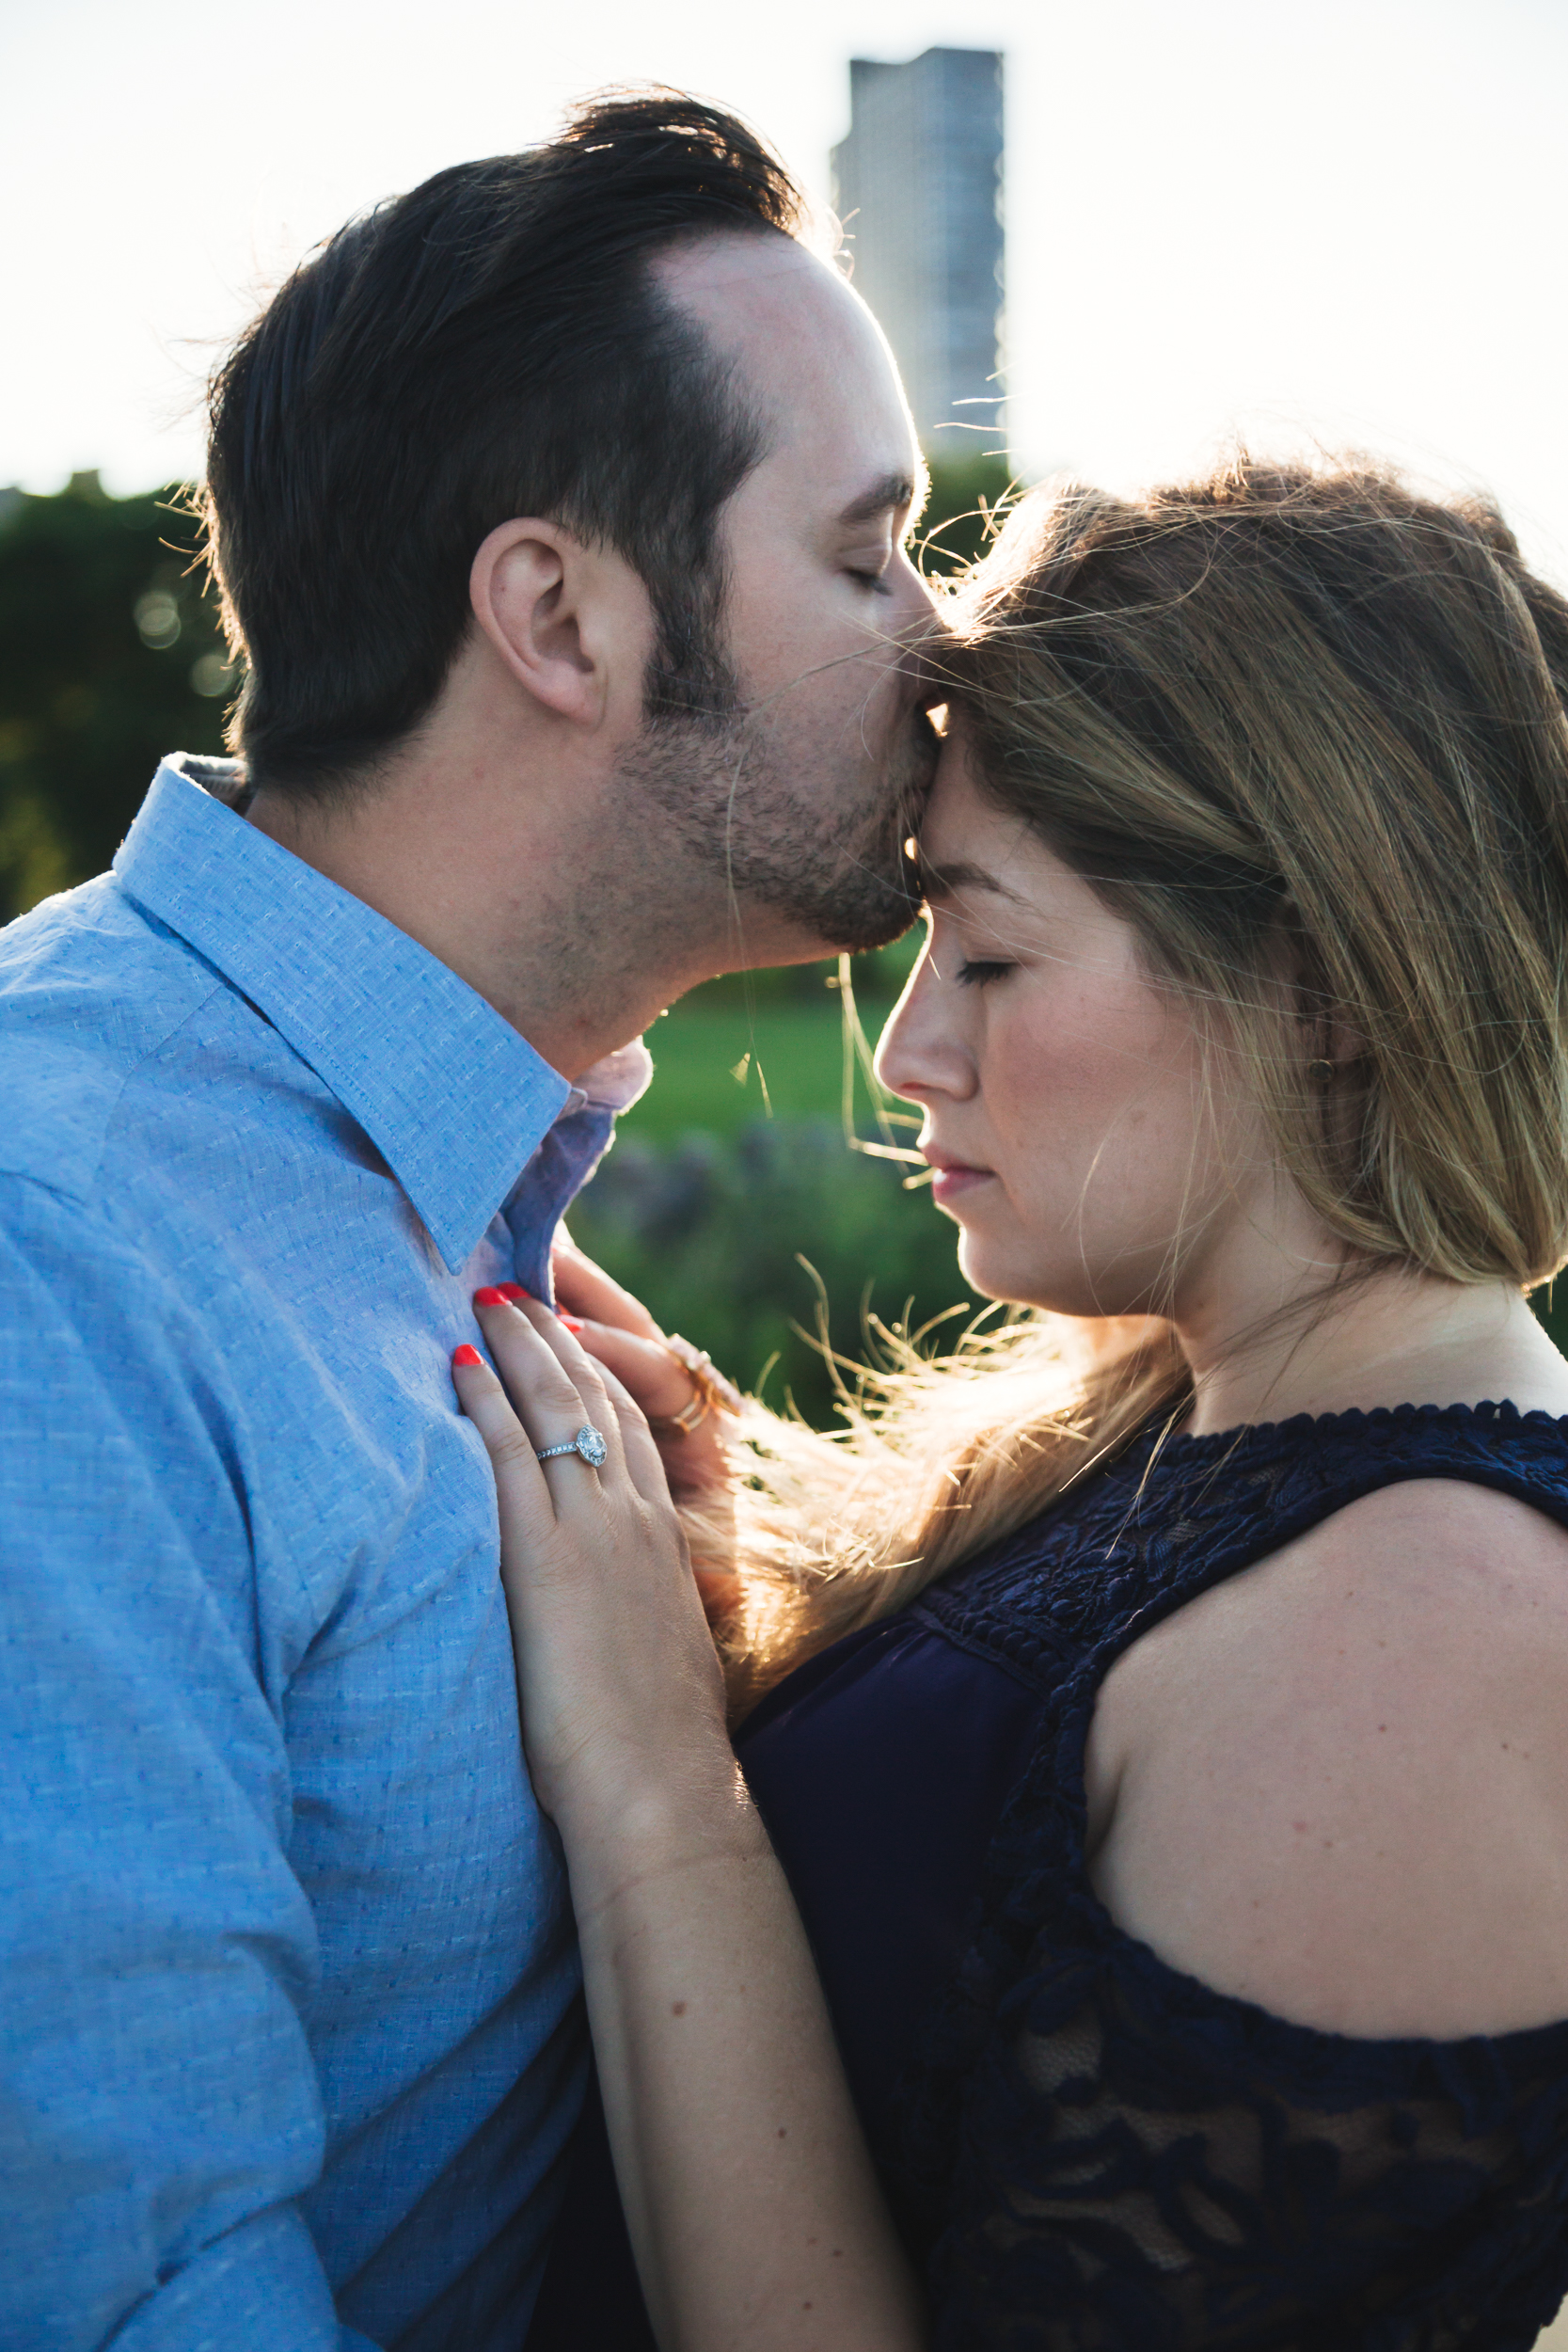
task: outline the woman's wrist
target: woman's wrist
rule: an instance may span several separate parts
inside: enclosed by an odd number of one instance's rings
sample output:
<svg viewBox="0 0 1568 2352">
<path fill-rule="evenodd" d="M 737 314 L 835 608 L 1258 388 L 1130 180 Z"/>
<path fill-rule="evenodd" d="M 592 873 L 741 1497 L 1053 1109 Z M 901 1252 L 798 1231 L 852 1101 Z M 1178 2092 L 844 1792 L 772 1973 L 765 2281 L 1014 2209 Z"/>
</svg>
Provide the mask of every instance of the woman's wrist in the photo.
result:
<svg viewBox="0 0 1568 2352">
<path fill-rule="evenodd" d="M 650 1769 L 647 1755 L 624 1752 L 579 1770 L 553 1815 L 566 1851 L 577 1916 L 615 1906 L 636 1891 L 710 1868 L 768 1856 L 771 1850 L 729 1743 L 721 1732 L 708 1740 L 684 1742 L 681 1756 Z"/>
</svg>

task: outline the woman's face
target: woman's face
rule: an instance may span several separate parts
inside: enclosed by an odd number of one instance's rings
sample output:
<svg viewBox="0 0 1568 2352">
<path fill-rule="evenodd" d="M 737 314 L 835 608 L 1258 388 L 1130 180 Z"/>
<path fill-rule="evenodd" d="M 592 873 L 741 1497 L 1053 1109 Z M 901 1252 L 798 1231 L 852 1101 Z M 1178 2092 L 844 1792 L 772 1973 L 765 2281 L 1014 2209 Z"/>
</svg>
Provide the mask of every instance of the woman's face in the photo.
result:
<svg viewBox="0 0 1568 2352">
<path fill-rule="evenodd" d="M 974 787 L 959 734 L 946 743 L 920 842 L 927 878 L 929 936 L 922 958 L 885 1032 L 876 1059 L 884 1084 L 924 1109 L 921 1148 L 937 1171 L 932 1194 L 962 1230 L 958 1262 L 969 1283 L 983 1295 L 1081 1315 L 1180 1311 L 1259 1184 L 1273 1189 L 1273 1160 L 1254 1102 L 1235 1089 L 1224 1052 L 1204 1057 L 1197 1027 L 1181 994 L 1150 979 L 1132 931 L 1016 817 L 998 808 Z"/>
</svg>

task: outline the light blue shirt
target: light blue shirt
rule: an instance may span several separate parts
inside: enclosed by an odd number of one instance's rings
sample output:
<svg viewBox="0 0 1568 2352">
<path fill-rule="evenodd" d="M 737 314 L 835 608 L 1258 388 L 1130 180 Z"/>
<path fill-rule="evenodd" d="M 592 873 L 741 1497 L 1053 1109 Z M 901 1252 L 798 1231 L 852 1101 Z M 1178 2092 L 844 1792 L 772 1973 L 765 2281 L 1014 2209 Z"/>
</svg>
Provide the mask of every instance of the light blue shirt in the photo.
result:
<svg viewBox="0 0 1568 2352">
<path fill-rule="evenodd" d="M 478 1283 L 515 1278 L 542 1292 L 549 1233 L 612 1127 L 462 980 L 393 926 L 247 824 L 193 778 L 225 779 L 196 761 L 162 767 L 111 874 L 44 904 L 0 934 L 0 2344 L 6 2351 L 293 2352 L 397 2343 L 401 2352 L 515 2352 L 531 2308 L 585 2063 L 577 1961 L 559 1851 L 523 1772 L 491 1473 L 448 1375 Z"/>
</svg>

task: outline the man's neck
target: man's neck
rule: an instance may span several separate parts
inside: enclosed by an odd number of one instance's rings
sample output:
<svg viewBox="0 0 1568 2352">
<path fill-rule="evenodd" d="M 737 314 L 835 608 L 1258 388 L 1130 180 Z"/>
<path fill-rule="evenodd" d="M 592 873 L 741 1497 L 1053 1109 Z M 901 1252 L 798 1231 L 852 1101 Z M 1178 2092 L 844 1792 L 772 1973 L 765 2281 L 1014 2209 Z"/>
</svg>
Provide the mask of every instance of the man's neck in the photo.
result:
<svg viewBox="0 0 1568 2352">
<path fill-rule="evenodd" d="M 650 942 L 627 939 L 626 907 L 609 904 L 621 894 L 603 877 L 601 851 L 581 821 L 520 823 L 517 798 L 488 790 L 484 778 L 467 777 L 465 790 L 448 792 L 440 776 L 400 776 L 344 803 L 320 804 L 259 788 L 246 810 L 248 822 L 387 918 L 469 984 L 554 1067 L 570 1077 L 639 1033 L 670 1001 L 706 974 Z"/>
<path fill-rule="evenodd" d="M 640 805 L 590 773 L 568 775 L 546 767 L 527 790 L 519 787 L 515 767 L 503 773 L 449 756 L 410 762 L 349 801 L 318 803 L 259 787 L 245 811 L 249 822 L 406 932 L 477 991 L 558 1071 L 571 1078 L 643 1030 L 667 1006 L 700 981 L 747 961 L 791 960 L 802 951 L 792 939 L 766 937 L 754 920 L 743 939 L 739 912 L 721 878 L 695 870 L 672 849 L 667 829 L 641 825 Z"/>
</svg>

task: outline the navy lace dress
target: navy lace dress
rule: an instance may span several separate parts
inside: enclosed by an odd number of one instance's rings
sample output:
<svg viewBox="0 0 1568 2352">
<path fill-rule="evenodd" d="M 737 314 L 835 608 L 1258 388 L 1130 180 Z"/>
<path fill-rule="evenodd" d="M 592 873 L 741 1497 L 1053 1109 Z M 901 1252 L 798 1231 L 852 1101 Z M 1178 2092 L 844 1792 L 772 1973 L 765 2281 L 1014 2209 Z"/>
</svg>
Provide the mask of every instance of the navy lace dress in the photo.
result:
<svg viewBox="0 0 1568 2352">
<path fill-rule="evenodd" d="M 950 1578 L 896 1618 L 837 1644 L 781 1684 L 745 1728 L 739 1752 L 811 1933 L 847 2071 L 894 2209 L 927 2278 L 937 2352 L 1525 2352 L 1568 2291 L 1568 2024 L 1451 2042 L 1350 2038 L 1296 2026 L 1180 1974 L 1118 1929 L 1093 1895 L 1084 1857 L 1085 1744 L 1098 1689 L 1115 1660 L 1148 1627 L 1363 1495 L 1410 1478 L 1465 1479 L 1513 1495 L 1568 1525 L 1568 1424 L 1503 1406 L 1351 1413 L 1133 1448 L 1054 1510 Z M 653 2343 L 635 2289 L 597 2110 L 591 2108 L 528 2351 L 643 2352 Z"/>
</svg>

